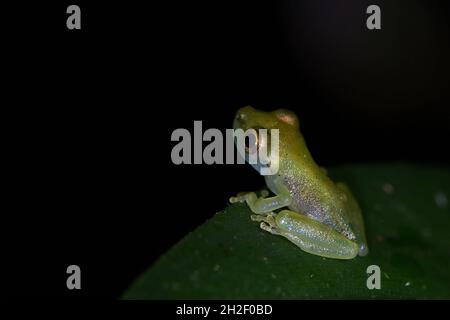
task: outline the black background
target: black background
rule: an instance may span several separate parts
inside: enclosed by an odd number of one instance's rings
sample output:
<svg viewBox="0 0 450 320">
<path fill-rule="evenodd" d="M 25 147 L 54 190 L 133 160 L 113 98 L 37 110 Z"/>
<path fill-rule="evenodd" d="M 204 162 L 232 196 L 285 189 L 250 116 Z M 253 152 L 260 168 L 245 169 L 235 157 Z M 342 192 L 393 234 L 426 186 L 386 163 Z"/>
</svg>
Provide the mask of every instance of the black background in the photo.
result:
<svg viewBox="0 0 450 320">
<path fill-rule="evenodd" d="M 2 115 L 5 185 L 2 229 L 4 281 L 2 293 L 6 295 L 37 294 L 71 296 L 100 296 L 117 297 L 135 277 L 178 240 L 225 206 L 230 195 L 240 191 L 260 188 L 264 180 L 248 166 L 193 165 L 176 166 L 171 163 L 171 132 L 177 128 L 193 129 L 193 120 L 202 120 L 204 128 L 230 129 L 234 114 L 238 108 L 249 104 L 262 109 L 289 108 L 297 113 L 309 148 L 318 164 L 328 166 L 350 163 L 403 161 L 430 164 L 449 164 L 448 139 L 450 135 L 450 7 L 445 1 L 298 1 L 240 1 L 152 2 L 148 4 L 127 2 L 85 1 L 20 4 L 5 8 L 2 21 L 4 72 Z M 370 31 L 365 27 L 366 9 L 369 4 L 379 4 L 382 11 L 382 30 Z M 69 264 L 78 264 L 82 271 L 82 291 L 66 290 L 66 269 Z M 82 9 L 82 30 L 66 30 L 66 7 L 77 3 Z"/>
</svg>

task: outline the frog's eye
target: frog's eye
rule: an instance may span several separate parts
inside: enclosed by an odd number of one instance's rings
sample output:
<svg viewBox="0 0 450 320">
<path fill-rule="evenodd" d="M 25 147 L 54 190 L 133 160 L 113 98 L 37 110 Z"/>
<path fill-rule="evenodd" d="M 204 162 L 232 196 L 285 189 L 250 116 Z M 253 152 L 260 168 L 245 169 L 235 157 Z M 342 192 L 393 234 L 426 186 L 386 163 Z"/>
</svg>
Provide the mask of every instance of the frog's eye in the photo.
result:
<svg viewBox="0 0 450 320">
<path fill-rule="evenodd" d="M 250 130 L 246 133 L 245 140 L 245 149 L 246 153 L 251 154 L 255 153 L 258 149 L 258 140 L 259 142 L 258 136 L 258 132 L 255 130 Z"/>
<path fill-rule="evenodd" d="M 237 113 L 235 117 L 235 120 L 238 121 L 242 121 L 246 119 L 246 117 L 244 113 Z"/>
</svg>

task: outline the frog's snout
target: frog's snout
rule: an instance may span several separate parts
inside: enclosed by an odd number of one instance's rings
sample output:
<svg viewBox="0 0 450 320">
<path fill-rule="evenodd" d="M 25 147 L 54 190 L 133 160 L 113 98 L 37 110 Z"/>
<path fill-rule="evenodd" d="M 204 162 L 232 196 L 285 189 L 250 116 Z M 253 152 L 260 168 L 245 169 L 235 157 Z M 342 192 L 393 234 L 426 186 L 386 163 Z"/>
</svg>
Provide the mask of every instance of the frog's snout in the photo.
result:
<svg viewBox="0 0 450 320">
<path fill-rule="evenodd" d="M 234 119 L 233 126 L 234 129 L 243 128 L 245 125 L 247 117 L 247 115 L 239 110 L 236 114 Z"/>
<path fill-rule="evenodd" d="M 235 117 L 235 121 L 238 122 L 246 121 L 245 120 L 246 117 L 244 113 L 238 112 L 237 113 Z"/>
<path fill-rule="evenodd" d="M 255 112 L 257 110 L 250 106 L 245 106 L 247 107 L 240 108 L 237 112 L 234 119 L 233 126 L 234 129 L 240 128 L 245 130 L 247 127 L 246 125 L 251 117 L 251 114 Z"/>
<path fill-rule="evenodd" d="M 233 129 L 237 129 L 242 127 L 243 118 L 242 114 L 238 113 L 237 113 L 234 119 L 233 124 Z"/>
</svg>

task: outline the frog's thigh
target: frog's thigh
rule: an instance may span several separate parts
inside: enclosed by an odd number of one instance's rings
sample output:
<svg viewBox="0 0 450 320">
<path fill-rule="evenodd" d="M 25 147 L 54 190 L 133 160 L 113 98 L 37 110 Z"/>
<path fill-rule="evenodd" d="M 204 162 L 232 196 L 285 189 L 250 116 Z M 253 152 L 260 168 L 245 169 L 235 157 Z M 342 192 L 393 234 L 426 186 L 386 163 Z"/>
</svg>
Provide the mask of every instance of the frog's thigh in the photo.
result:
<svg viewBox="0 0 450 320">
<path fill-rule="evenodd" d="M 257 197 L 256 193 L 251 192 L 235 197 L 230 198 L 231 203 L 242 201 L 245 201 L 248 205 L 253 213 L 260 214 L 266 214 L 278 209 L 288 206 L 291 202 L 292 199 L 289 193 L 282 193 L 273 197 L 267 197 L 269 198 L 261 197 Z"/>
<path fill-rule="evenodd" d="M 275 218 L 277 232 L 295 244 L 303 250 L 309 253 L 325 257 L 339 259 L 353 259 L 358 253 L 358 248 L 357 244 L 338 232 L 323 224 L 306 216 L 290 210 L 282 210 Z"/>
</svg>

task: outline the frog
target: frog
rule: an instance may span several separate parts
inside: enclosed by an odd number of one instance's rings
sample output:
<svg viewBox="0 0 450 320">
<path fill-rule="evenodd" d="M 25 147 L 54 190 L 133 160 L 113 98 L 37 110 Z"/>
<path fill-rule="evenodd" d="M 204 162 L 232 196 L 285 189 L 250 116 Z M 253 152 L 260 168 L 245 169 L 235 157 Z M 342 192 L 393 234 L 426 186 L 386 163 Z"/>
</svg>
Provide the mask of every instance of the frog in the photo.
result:
<svg viewBox="0 0 450 320">
<path fill-rule="evenodd" d="M 241 192 L 229 199 L 230 203 L 246 203 L 251 211 L 251 220 L 259 222 L 261 229 L 271 234 L 284 237 L 305 252 L 325 258 L 347 260 L 367 255 L 369 251 L 366 238 L 364 222 L 362 212 L 358 202 L 345 182 L 333 182 L 325 170 L 317 165 L 308 149 L 304 138 L 300 130 L 299 120 L 295 113 L 287 109 L 277 109 L 273 111 L 259 110 L 250 106 L 246 106 L 237 110 L 233 123 L 233 130 L 241 129 L 254 135 L 253 139 L 249 139 L 257 149 L 266 148 L 270 154 L 271 148 L 266 144 L 271 139 L 260 139 L 258 135 L 259 129 L 266 129 L 269 134 L 274 129 L 278 129 L 278 141 L 277 172 L 270 174 L 264 175 L 265 183 L 267 188 L 259 192 Z M 251 165 L 259 171 L 263 164 L 257 163 Z M 243 152 L 248 153 L 251 148 L 245 148 Z M 244 159 L 248 160 L 248 154 L 243 154 Z"/>
</svg>

